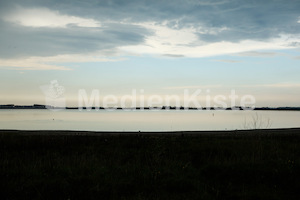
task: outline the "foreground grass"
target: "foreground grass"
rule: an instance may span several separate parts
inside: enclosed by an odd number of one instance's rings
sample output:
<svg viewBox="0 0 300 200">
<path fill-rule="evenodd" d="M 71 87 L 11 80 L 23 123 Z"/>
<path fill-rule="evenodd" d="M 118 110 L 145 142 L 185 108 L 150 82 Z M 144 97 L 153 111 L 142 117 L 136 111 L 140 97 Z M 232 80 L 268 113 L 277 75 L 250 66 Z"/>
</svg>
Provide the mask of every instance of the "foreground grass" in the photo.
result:
<svg viewBox="0 0 300 200">
<path fill-rule="evenodd" d="M 104 136 L 81 136 L 37 135 L 27 136 L 0 132 L 0 199 L 7 199 L 299 199 L 300 183 L 300 138 L 299 134 L 289 135 L 260 135 L 228 134 L 228 136 L 209 136 L 205 135 L 195 136 L 134 135 Z"/>
</svg>

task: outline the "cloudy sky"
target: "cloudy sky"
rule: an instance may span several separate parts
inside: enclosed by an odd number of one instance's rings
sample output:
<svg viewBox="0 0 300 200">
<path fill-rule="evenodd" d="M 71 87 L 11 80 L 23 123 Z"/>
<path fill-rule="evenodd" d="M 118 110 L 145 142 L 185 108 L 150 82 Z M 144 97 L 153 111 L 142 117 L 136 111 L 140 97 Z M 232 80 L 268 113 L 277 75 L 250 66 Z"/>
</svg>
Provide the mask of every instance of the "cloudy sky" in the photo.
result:
<svg viewBox="0 0 300 200">
<path fill-rule="evenodd" d="M 78 89 L 85 89 L 89 92 L 93 89 L 98 89 L 102 95 L 111 94 L 119 96 L 131 93 L 132 89 L 143 90 L 145 95 L 182 95 L 184 89 L 194 90 L 198 88 L 205 90 L 209 89 L 211 95 L 228 94 L 234 88 L 239 95 L 249 94 L 254 95 L 257 101 L 256 106 L 300 106 L 300 0 L 156 0 L 88 0 L 84 1 L 74 0 L 0 0 L 0 76 L 1 80 L 0 91 L 1 95 L 0 104 L 12 103 L 17 104 L 25 104 L 44 103 L 44 95 L 40 88 L 55 79 L 64 87 L 68 105 L 76 105 Z"/>
</svg>

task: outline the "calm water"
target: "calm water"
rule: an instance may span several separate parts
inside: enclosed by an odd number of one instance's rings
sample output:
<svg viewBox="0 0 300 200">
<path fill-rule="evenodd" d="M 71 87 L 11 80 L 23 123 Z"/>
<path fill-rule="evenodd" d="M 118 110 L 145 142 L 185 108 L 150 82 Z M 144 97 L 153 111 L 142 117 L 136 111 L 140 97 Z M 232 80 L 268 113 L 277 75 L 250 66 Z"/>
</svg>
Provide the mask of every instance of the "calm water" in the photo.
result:
<svg viewBox="0 0 300 200">
<path fill-rule="evenodd" d="M 270 120 L 271 124 L 270 128 L 281 128 L 300 127 L 300 112 L 294 111 L 107 111 L 103 110 L 99 111 L 84 111 L 66 110 L 62 111 L 40 110 L 0 110 L 0 129 L 47 130 L 81 130 L 104 131 L 167 131 L 190 130 L 232 130 L 245 128 L 245 121 L 250 128 L 253 121 L 252 116 L 259 116 L 259 121 L 263 122 L 260 128 L 267 128 L 267 121 Z"/>
</svg>

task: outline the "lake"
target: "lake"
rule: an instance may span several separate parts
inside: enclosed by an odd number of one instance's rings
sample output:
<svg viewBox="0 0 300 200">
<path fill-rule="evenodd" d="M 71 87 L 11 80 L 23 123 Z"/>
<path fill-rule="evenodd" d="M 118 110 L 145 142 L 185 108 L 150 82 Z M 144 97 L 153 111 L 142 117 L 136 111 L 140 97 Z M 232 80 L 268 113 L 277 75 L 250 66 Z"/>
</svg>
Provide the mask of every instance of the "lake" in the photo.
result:
<svg viewBox="0 0 300 200">
<path fill-rule="evenodd" d="M 256 127 L 259 128 L 285 128 L 300 127 L 300 111 L 216 111 L 194 110 L 158 110 L 154 111 L 148 110 L 127 111 L 123 110 L 110 111 L 104 110 L 97 111 L 95 110 L 89 111 L 67 110 L 58 111 L 46 110 L 0 110 L 0 129 L 38 130 L 77 130 L 100 131 L 174 131 L 191 130 L 224 130 L 247 129 Z"/>
</svg>

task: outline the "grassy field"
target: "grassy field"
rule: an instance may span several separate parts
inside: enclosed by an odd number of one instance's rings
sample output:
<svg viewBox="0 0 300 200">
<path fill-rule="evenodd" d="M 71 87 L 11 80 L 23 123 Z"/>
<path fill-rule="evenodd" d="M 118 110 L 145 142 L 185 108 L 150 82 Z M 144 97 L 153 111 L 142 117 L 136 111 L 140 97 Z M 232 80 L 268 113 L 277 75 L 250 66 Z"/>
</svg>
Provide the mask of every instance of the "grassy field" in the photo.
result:
<svg viewBox="0 0 300 200">
<path fill-rule="evenodd" d="M 179 133 L 175 134 L 133 134 L 115 135 L 104 134 L 100 136 L 89 134 L 65 134 L 61 132 L 43 132 L 25 133 L 21 131 L 0 131 L 0 199 L 7 199 L 138 199 L 262 199 L 300 199 L 300 129 L 292 130 L 268 131 L 235 131 L 216 134 Z"/>
</svg>

